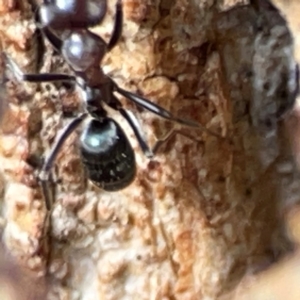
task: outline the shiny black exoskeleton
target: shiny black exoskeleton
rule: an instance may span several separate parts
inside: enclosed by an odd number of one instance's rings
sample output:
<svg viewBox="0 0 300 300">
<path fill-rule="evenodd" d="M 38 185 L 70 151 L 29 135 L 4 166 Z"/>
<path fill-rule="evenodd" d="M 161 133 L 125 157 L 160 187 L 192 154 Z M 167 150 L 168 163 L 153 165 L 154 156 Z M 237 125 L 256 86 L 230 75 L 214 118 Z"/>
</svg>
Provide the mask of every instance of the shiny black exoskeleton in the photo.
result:
<svg viewBox="0 0 300 300">
<path fill-rule="evenodd" d="M 89 173 L 89 178 L 97 185 L 108 191 L 115 191 L 123 188 L 129 185 L 134 178 L 136 173 L 135 158 L 134 152 L 125 134 L 119 125 L 112 118 L 106 118 L 101 121 L 95 119 L 91 120 L 83 132 L 80 139 L 81 145 L 81 151 L 82 161 Z"/>
<path fill-rule="evenodd" d="M 10 58 L 6 57 L 7 64 L 17 77 L 21 80 L 33 82 L 61 81 L 74 82 L 80 87 L 85 111 L 73 119 L 64 129 L 62 133 L 57 139 L 43 165 L 40 175 L 42 187 L 45 195 L 47 210 L 51 208 L 51 202 L 47 194 L 47 183 L 50 171 L 57 155 L 65 141 L 76 128 L 85 121 L 84 128 L 80 138 L 80 150 L 82 161 L 87 171 L 89 178 L 98 186 L 108 191 L 114 191 L 124 188 L 130 184 L 135 176 L 136 168 L 134 152 L 125 134 L 119 125 L 113 119 L 109 118 L 103 105 L 104 103 L 111 108 L 120 112 L 132 128 L 141 148 L 147 157 L 152 157 L 152 152 L 147 143 L 137 120 L 133 113 L 123 108 L 121 103 L 113 93 L 118 93 L 139 106 L 146 109 L 163 118 L 200 129 L 208 131 L 199 124 L 195 122 L 175 117 L 169 112 L 161 107 L 138 95 L 120 88 L 111 78 L 104 74 L 100 64 L 105 54 L 115 46 L 121 37 L 123 17 L 121 0 L 117 0 L 114 26 L 110 40 L 107 44 L 101 37 L 88 30 L 89 26 L 100 24 L 106 14 L 107 6 L 107 0 L 73 0 L 63 1 L 45 0 L 39 9 L 39 26 L 46 38 L 63 57 L 74 72 L 74 76 L 65 74 L 23 74 L 18 67 Z"/>
</svg>

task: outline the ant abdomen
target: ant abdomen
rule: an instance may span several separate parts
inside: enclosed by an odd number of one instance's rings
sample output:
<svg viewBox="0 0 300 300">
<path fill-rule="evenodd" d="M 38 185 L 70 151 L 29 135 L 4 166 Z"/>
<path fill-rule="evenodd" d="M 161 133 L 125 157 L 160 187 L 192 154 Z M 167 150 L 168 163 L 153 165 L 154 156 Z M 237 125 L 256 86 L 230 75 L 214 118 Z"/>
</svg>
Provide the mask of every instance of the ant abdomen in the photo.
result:
<svg viewBox="0 0 300 300">
<path fill-rule="evenodd" d="M 133 149 L 120 125 L 110 118 L 106 118 L 100 121 L 95 119 L 90 120 L 80 137 L 80 151 L 83 164 L 90 180 L 96 185 L 107 191 L 115 191 L 120 190 L 128 186 L 134 179 L 136 172 L 135 155 Z"/>
</svg>

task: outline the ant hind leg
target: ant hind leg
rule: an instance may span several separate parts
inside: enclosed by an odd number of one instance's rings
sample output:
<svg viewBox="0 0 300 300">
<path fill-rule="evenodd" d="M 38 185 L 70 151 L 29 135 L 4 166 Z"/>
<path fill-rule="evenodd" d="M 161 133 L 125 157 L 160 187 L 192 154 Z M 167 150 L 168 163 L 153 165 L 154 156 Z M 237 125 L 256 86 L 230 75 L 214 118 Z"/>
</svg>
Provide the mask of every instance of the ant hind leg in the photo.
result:
<svg viewBox="0 0 300 300">
<path fill-rule="evenodd" d="M 110 107 L 119 112 L 128 123 L 132 129 L 141 148 L 146 157 L 151 158 L 153 157 L 153 153 L 150 148 L 147 142 L 143 131 L 137 119 L 133 113 L 129 110 L 123 108 L 121 102 L 114 96 L 113 95 L 112 101 L 109 105 Z"/>
<path fill-rule="evenodd" d="M 47 182 L 48 182 L 50 174 L 50 171 L 55 160 L 58 154 L 66 140 L 74 131 L 81 123 L 87 116 L 87 113 L 83 113 L 74 119 L 65 127 L 60 135 L 57 139 L 55 143 L 52 147 L 50 152 L 46 158 L 41 169 L 39 177 L 42 189 L 44 194 L 46 207 L 48 211 L 51 210 L 52 204 L 53 204 L 51 198 L 50 196 L 49 198 L 49 190 Z"/>
<path fill-rule="evenodd" d="M 175 129 L 171 129 L 165 136 L 161 138 L 156 142 L 152 148 L 152 151 L 154 155 L 155 155 L 161 151 L 162 146 L 167 144 L 168 142 L 178 134 L 183 136 L 189 139 L 194 141 L 199 142 L 196 138 L 191 135 L 190 135 L 182 130 L 174 128 Z"/>
</svg>

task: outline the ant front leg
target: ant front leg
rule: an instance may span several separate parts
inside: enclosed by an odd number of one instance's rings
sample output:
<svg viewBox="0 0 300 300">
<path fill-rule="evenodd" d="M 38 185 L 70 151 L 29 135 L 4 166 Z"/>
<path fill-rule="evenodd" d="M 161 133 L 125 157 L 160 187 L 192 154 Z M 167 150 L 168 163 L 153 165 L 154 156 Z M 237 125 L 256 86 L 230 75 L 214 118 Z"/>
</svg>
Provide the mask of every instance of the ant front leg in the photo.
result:
<svg viewBox="0 0 300 300">
<path fill-rule="evenodd" d="M 69 75 L 65 74 L 47 73 L 41 74 L 25 74 L 21 71 L 19 67 L 7 54 L 3 53 L 3 57 L 6 64 L 11 71 L 14 75 L 19 81 L 24 81 L 36 83 L 49 82 L 61 81 L 72 82 L 76 82 L 76 77 L 74 76 Z"/>
</svg>

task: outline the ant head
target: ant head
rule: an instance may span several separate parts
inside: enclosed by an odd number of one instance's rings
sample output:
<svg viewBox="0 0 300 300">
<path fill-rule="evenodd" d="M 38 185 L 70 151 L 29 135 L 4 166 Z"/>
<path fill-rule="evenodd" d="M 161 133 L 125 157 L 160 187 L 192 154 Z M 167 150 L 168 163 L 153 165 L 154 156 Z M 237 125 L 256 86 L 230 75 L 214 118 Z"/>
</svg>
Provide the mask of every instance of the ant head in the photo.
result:
<svg viewBox="0 0 300 300">
<path fill-rule="evenodd" d="M 44 4 L 41 5 L 39 9 L 39 19 L 43 27 L 49 27 L 55 30 L 76 29 L 85 28 L 94 26 L 101 23 L 106 13 L 107 9 L 107 0 L 100 0 L 80 1 L 76 0 L 60 1 L 55 1 L 44 1 Z"/>
<path fill-rule="evenodd" d="M 84 72 L 88 69 L 92 67 L 100 68 L 98 67 L 107 51 L 107 45 L 104 40 L 100 37 L 87 30 L 75 30 L 63 41 L 62 53 L 69 65 L 77 72 Z"/>
</svg>

